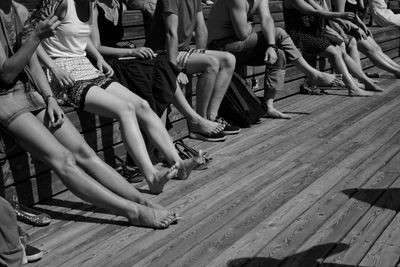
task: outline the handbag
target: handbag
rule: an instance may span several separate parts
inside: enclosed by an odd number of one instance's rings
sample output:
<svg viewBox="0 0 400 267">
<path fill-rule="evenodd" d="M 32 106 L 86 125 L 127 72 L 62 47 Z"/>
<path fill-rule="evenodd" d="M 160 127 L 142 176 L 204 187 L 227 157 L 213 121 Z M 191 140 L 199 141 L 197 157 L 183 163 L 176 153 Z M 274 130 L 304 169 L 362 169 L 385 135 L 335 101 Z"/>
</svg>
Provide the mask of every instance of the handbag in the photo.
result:
<svg viewBox="0 0 400 267">
<path fill-rule="evenodd" d="M 266 115 L 267 109 L 266 105 L 260 100 L 248 86 L 244 80 L 237 73 L 233 73 L 233 75 L 227 91 L 221 103 L 219 111 L 220 116 L 221 116 L 232 125 L 236 125 L 242 128 L 247 127 L 259 121 L 260 118 Z"/>
</svg>

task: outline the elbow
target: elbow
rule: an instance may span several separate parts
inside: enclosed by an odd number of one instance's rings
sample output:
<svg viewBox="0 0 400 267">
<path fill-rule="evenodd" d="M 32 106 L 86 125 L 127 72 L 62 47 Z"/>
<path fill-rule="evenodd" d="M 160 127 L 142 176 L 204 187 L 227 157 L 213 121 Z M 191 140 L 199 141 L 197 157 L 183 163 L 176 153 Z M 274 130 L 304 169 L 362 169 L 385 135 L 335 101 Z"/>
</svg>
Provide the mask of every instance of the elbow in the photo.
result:
<svg viewBox="0 0 400 267">
<path fill-rule="evenodd" d="M 237 36 L 237 37 L 239 41 L 243 41 L 247 38 L 247 34 L 243 33 L 239 33 Z"/>
</svg>

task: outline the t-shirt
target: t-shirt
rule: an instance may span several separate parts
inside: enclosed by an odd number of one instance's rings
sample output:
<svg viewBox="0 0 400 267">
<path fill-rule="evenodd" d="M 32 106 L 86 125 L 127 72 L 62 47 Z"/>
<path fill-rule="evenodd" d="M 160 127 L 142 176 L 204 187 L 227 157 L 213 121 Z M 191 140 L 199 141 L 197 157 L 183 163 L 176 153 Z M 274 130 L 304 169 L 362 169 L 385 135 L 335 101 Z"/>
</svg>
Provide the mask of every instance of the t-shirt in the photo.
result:
<svg viewBox="0 0 400 267">
<path fill-rule="evenodd" d="M 154 50 L 164 50 L 166 45 L 166 34 L 167 32 L 164 17 L 169 14 L 174 14 L 178 16 L 178 50 L 188 50 L 192 37 L 196 22 L 196 17 L 197 13 L 202 11 L 201 0 L 158 0 L 150 31 L 147 35 L 145 46 L 152 48 Z"/>
</svg>

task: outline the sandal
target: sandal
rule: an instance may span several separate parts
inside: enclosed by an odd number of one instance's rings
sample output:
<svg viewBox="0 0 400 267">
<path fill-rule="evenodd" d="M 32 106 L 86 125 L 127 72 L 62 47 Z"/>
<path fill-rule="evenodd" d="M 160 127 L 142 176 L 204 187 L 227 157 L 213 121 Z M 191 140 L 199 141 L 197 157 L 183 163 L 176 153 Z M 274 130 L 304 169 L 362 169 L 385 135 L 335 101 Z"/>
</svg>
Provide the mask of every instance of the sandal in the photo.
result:
<svg viewBox="0 0 400 267">
<path fill-rule="evenodd" d="M 31 225 L 36 226 L 45 226 L 49 225 L 51 221 L 51 217 L 47 214 L 43 213 L 27 207 L 17 202 L 15 195 L 13 199 L 12 206 L 16 212 L 17 220 L 18 220 Z"/>
<path fill-rule="evenodd" d="M 115 169 L 116 171 L 130 183 L 138 183 L 142 181 L 144 179 L 139 168 L 135 166 L 131 166 L 126 164 L 126 162 L 119 157 L 117 156 L 115 156 L 115 160 L 116 158 L 119 162 L 119 164 Z"/>
<path fill-rule="evenodd" d="M 397 79 L 397 77 L 395 75 L 391 74 L 387 74 L 375 72 L 366 72 L 365 75 L 367 75 L 368 78 L 382 78 L 393 79 Z"/>
<path fill-rule="evenodd" d="M 181 140 L 175 142 L 175 147 L 178 152 L 179 156 L 183 159 L 189 159 L 199 154 L 199 151 L 191 147 L 186 144 Z M 198 166 L 193 169 L 198 170 L 203 170 L 208 168 L 209 161 L 210 163 L 212 159 L 206 152 L 205 152 L 203 156 L 202 161 Z"/>
</svg>

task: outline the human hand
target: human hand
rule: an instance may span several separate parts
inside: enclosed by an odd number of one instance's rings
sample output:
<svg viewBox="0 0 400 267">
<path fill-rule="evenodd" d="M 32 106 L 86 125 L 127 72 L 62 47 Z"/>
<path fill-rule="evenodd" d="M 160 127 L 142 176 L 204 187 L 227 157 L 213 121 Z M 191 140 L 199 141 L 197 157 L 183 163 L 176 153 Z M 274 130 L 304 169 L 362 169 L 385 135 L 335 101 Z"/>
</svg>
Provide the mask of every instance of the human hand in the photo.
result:
<svg viewBox="0 0 400 267">
<path fill-rule="evenodd" d="M 180 72 L 177 77 L 177 82 L 180 84 L 185 85 L 189 83 L 189 80 L 186 74 L 182 72 Z"/>
<path fill-rule="evenodd" d="M 277 54 L 276 49 L 272 47 L 268 47 L 267 51 L 265 52 L 265 56 L 264 61 L 267 63 L 265 64 L 271 65 L 275 64 L 278 58 Z"/>
<path fill-rule="evenodd" d="M 61 22 L 59 21 L 57 16 L 56 16 L 51 15 L 46 18 L 42 17 L 43 20 L 38 23 L 35 30 L 35 33 L 39 40 L 41 40 L 54 36 L 55 33 L 57 28 L 60 24 Z"/>
<path fill-rule="evenodd" d="M 142 59 L 151 59 L 156 57 L 156 55 L 152 49 L 147 47 L 139 47 L 141 48 L 137 48 L 131 49 L 131 55 Z"/>
<path fill-rule="evenodd" d="M 62 88 L 67 87 L 71 87 L 74 85 L 75 81 L 71 74 L 61 68 L 57 66 L 55 66 L 51 68 L 51 70 L 55 78 L 58 83 Z"/>
<path fill-rule="evenodd" d="M 50 120 L 51 126 L 55 128 L 58 127 L 60 127 L 64 122 L 64 118 L 65 116 L 63 111 L 59 105 L 58 104 L 56 100 L 53 96 L 49 96 L 51 97 L 47 97 L 46 101 L 47 103 L 47 107 L 46 111 L 48 116 Z"/>
<path fill-rule="evenodd" d="M 372 38 L 372 33 L 368 27 L 364 24 L 362 24 L 362 27 L 367 36 L 371 36 Z"/>
<path fill-rule="evenodd" d="M 355 28 L 357 29 L 354 29 L 355 33 L 359 36 L 360 39 L 365 39 L 367 38 L 367 34 L 365 33 L 363 29 L 359 28 Z"/>
<path fill-rule="evenodd" d="M 97 62 L 97 67 L 101 73 L 102 72 L 106 77 L 112 77 L 114 75 L 114 71 L 110 65 L 103 59 L 99 59 Z"/>
<path fill-rule="evenodd" d="M 343 19 L 353 21 L 355 18 L 355 14 L 352 12 L 339 12 L 338 11 L 339 15 L 338 17 Z"/>
</svg>

